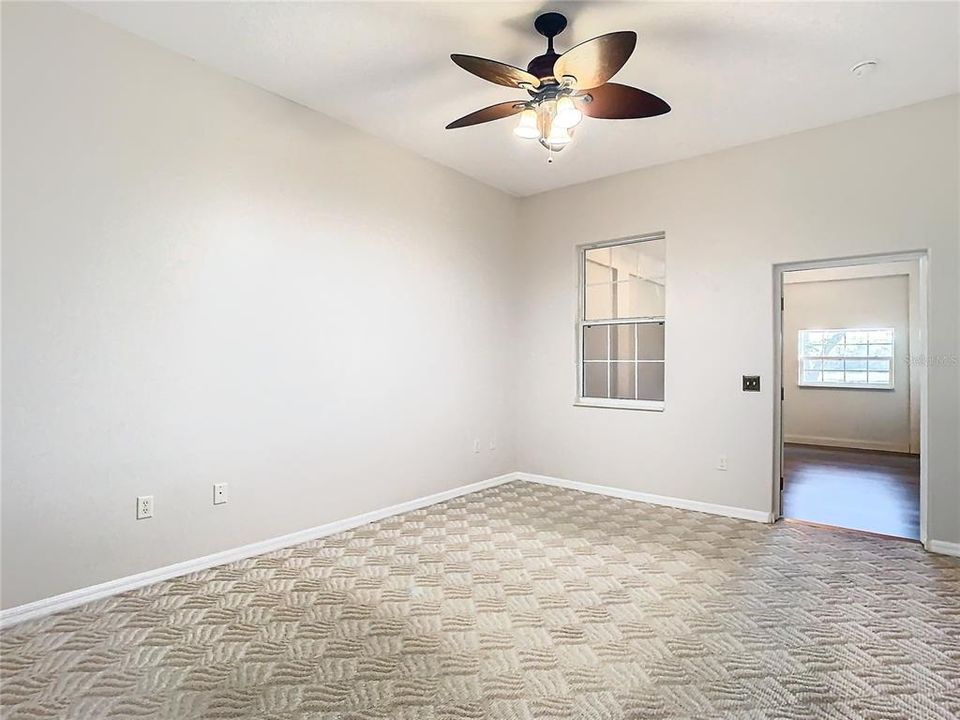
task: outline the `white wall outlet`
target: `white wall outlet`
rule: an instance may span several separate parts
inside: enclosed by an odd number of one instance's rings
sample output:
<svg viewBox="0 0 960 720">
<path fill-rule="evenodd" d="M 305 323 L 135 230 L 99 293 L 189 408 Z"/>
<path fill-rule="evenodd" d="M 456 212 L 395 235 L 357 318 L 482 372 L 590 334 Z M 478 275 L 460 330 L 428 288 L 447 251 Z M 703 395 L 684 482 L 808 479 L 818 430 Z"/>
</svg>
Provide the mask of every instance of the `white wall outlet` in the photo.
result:
<svg viewBox="0 0 960 720">
<path fill-rule="evenodd" d="M 225 482 L 221 483 L 213 484 L 213 504 L 216 505 L 227 503 L 228 499 L 228 484 Z"/>
<path fill-rule="evenodd" d="M 727 456 L 723 455 L 718 457 L 717 466 L 717 470 L 723 471 L 727 471 Z"/>
<path fill-rule="evenodd" d="M 481 448 L 481 444 L 480 439 L 475 439 L 473 443 L 473 453 L 480 453 Z"/>
<path fill-rule="evenodd" d="M 495 440 L 490 440 L 488 445 L 488 449 L 491 451 L 495 451 L 497 446 Z"/>
<path fill-rule="evenodd" d="M 151 495 L 147 496 L 137 496 L 137 511 L 136 516 L 138 520 L 153 518 L 154 512 L 154 497 Z"/>
</svg>

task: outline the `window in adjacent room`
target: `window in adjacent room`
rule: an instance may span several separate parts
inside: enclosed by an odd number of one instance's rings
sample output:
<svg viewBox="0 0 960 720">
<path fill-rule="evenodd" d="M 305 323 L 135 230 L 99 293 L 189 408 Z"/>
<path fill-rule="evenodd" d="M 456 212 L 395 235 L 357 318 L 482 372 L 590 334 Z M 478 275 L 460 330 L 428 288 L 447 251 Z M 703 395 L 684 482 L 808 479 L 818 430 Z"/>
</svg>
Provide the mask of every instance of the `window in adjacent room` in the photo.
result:
<svg viewBox="0 0 960 720">
<path fill-rule="evenodd" d="M 662 410 L 664 398 L 665 278 L 665 241 L 663 233 L 631 239 L 581 246 L 578 250 L 579 270 L 578 363 L 577 404 L 604 407 Z"/>
<path fill-rule="evenodd" d="M 799 370 L 799 386 L 871 389 L 894 389 L 893 361 L 894 353 L 894 330 L 890 328 L 875 329 L 800 329 L 798 338 Z"/>
</svg>

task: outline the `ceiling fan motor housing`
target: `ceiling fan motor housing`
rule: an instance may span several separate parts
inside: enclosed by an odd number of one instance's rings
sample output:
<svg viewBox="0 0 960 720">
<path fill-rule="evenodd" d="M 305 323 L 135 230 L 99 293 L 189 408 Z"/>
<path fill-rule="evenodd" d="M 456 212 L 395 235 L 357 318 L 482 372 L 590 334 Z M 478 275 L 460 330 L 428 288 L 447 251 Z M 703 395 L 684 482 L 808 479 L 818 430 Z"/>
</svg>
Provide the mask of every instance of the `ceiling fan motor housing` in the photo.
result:
<svg viewBox="0 0 960 720">
<path fill-rule="evenodd" d="M 546 53 L 536 57 L 531 60 L 527 67 L 527 71 L 541 80 L 542 83 L 548 83 L 555 80 L 553 73 L 553 66 L 560 54 L 550 51 Z"/>
</svg>

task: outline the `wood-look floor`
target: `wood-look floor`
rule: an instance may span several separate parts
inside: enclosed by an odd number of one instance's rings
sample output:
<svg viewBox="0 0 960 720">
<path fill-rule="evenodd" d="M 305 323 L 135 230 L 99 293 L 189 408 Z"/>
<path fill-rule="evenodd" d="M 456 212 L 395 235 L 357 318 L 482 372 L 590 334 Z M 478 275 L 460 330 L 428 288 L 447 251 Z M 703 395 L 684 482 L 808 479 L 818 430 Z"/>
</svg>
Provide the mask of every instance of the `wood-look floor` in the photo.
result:
<svg viewBox="0 0 960 720">
<path fill-rule="evenodd" d="M 784 486 L 783 517 L 919 540 L 919 456 L 840 448 L 831 448 L 786 444 L 784 455 Z"/>
</svg>

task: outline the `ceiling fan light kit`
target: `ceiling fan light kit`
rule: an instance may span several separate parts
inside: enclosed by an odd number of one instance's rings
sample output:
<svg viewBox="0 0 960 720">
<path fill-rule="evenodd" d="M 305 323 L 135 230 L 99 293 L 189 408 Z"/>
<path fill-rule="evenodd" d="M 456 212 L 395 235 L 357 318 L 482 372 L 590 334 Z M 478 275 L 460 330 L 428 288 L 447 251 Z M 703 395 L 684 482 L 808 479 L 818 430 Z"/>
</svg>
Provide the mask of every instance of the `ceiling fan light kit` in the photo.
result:
<svg viewBox="0 0 960 720">
<path fill-rule="evenodd" d="M 538 141 L 548 152 L 548 162 L 572 140 L 573 132 L 585 115 L 599 119 L 625 119 L 650 117 L 670 112 L 670 106 L 659 97 L 633 87 L 608 82 L 625 64 L 636 46 L 637 34 L 631 31 L 614 32 L 591 39 L 574 47 L 561 55 L 555 52 L 553 40 L 568 24 L 563 14 L 551 12 L 540 15 L 534 23 L 536 30 L 547 39 L 547 52 L 532 59 L 525 70 L 484 58 L 458 54 L 451 55 L 451 59 L 463 69 L 493 83 L 528 91 L 529 100 L 500 103 L 471 113 L 448 124 L 447 129 L 465 127 L 520 114 L 520 120 L 513 133 L 519 138 Z"/>
</svg>

